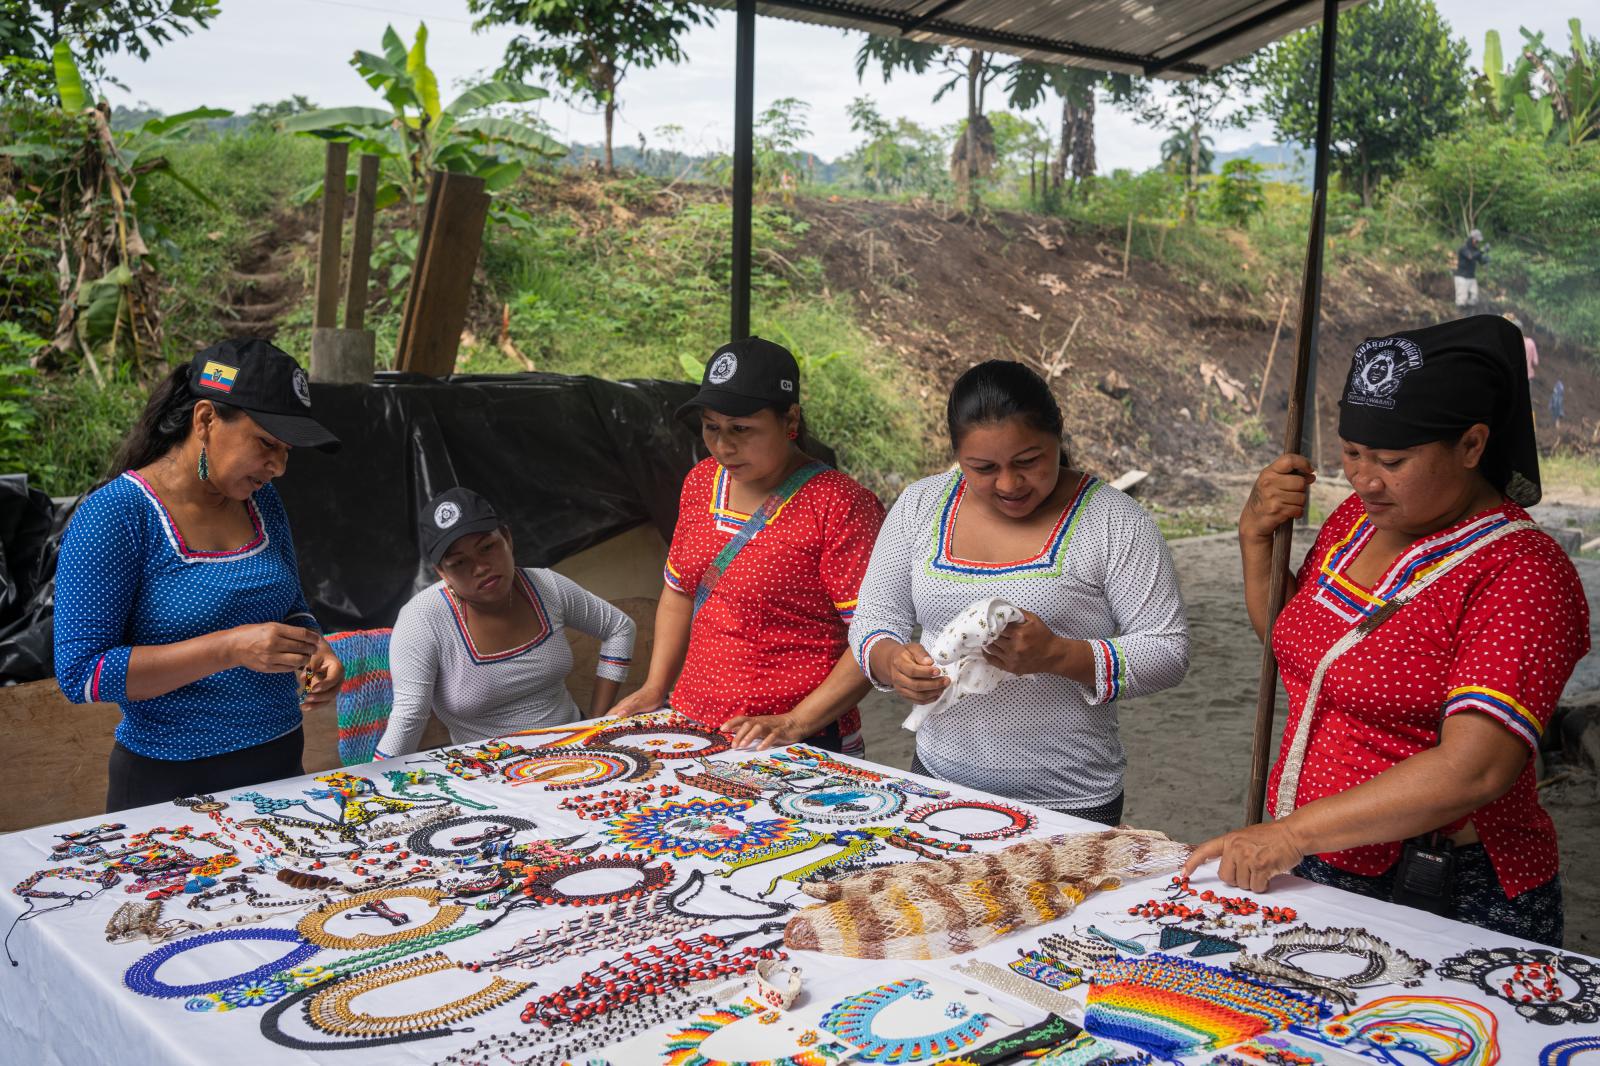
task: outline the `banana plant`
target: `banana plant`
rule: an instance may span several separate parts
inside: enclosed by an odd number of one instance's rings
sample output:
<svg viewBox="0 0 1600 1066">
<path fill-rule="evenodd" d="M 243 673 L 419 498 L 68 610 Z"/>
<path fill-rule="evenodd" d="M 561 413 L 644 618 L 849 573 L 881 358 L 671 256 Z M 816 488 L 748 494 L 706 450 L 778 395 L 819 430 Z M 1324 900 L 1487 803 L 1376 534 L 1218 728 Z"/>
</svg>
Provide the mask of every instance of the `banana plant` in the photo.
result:
<svg viewBox="0 0 1600 1066">
<path fill-rule="evenodd" d="M 158 254 L 152 251 L 167 244 L 151 220 L 150 205 L 161 180 L 170 180 L 209 204 L 206 194 L 172 166 L 167 151 L 194 132 L 197 123 L 229 116 L 231 111 L 203 107 L 146 121 L 136 131 L 112 131 L 109 106 L 87 86 L 71 48 L 64 40 L 56 42 L 52 55 L 58 106 L 38 115 L 0 150 L 22 171 L 17 187 L 55 217 L 61 249 L 59 288 L 62 295 L 52 347 L 55 361 L 76 356 L 98 382 L 123 365 L 141 377 L 154 377 L 165 370 L 157 279 Z"/>
<path fill-rule="evenodd" d="M 385 27 L 381 53 L 356 51 L 349 63 L 369 86 L 381 95 L 388 107 L 352 106 L 306 112 L 285 120 L 283 129 L 327 140 L 349 142 L 352 155 L 375 154 L 384 162 L 376 203 L 380 209 L 399 202 L 408 205 L 419 218 L 429 174 L 437 169 L 481 176 L 492 194 L 511 186 L 531 161 L 562 156 L 567 150 L 531 123 L 492 112 L 499 105 L 523 103 L 548 97 L 547 90 L 515 81 L 492 79 L 468 87 L 447 105 L 442 102 L 437 78 L 427 61 L 427 28 L 421 23 L 409 49 L 392 26 Z M 323 192 L 320 180 L 302 192 L 302 199 L 311 200 Z M 354 171 L 346 175 L 347 188 L 354 188 Z"/>
</svg>

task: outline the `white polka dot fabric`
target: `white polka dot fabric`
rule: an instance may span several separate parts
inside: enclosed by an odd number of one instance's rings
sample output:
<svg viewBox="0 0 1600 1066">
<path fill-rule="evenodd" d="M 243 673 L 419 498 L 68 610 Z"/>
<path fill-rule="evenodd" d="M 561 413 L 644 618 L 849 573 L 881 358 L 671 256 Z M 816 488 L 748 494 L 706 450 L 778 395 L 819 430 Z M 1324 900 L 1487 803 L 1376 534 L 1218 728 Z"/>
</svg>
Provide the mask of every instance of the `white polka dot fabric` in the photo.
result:
<svg viewBox="0 0 1600 1066">
<path fill-rule="evenodd" d="M 954 618 L 927 647 L 930 657 L 950 683 L 935 702 L 915 707 L 902 725 L 914 733 L 928 717 L 946 709 L 964 696 L 987 694 L 1012 674 L 988 662 L 982 652 L 1011 623 L 1024 620 L 1022 611 L 1003 599 L 989 597 L 970 605 Z"/>
<path fill-rule="evenodd" d="M 996 595 L 1039 616 L 1056 635 L 1090 641 L 1097 666 L 1093 687 L 1057 676 L 1007 677 L 989 693 L 969 695 L 917 731 L 917 755 L 932 773 L 971 788 L 1049 806 L 1083 808 L 1110 802 L 1121 792 L 1125 758 L 1117 727 L 1116 700 L 1177 685 L 1187 670 L 1188 636 L 1184 607 L 1167 547 L 1149 516 L 1126 495 L 1091 477 L 1083 477 L 1042 550 L 1030 559 L 999 563 L 961 559 L 949 548 L 965 491 L 962 475 L 950 471 L 910 485 L 890 511 L 874 549 L 851 628 L 851 645 L 865 669 L 867 653 L 879 639 L 909 642 L 919 631 L 937 634 L 980 595 Z"/>
<path fill-rule="evenodd" d="M 270 484 L 257 491 L 246 505 L 255 529 L 251 541 L 235 550 L 219 552 L 192 552 L 153 489 L 131 470 L 88 496 L 73 515 L 63 539 L 57 567 L 54 630 L 55 671 L 63 693 L 74 702 L 113 701 L 123 709 L 115 737 L 127 750 L 154 759 L 191 760 L 253 747 L 286 734 L 301 725 L 296 678 L 292 673 L 259 673 L 243 668 L 223 670 L 152 700 L 129 701 L 126 694 L 128 661 L 134 647 L 177 643 L 243 625 L 275 621 L 318 629 L 302 593 L 296 559 L 283 504 Z"/>
<path fill-rule="evenodd" d="M 567 578 L 546 569 L 519 569 L 519 593 L 527 597 L 540 621 L 539 632 L 524 645 L 490 654 L 476 649 L 457 605 L 441 581 L 421 591 L 401 609 L 390 640 L 390 668 L 394 693 L 393 710 L 376 752 L 381 759 L 416 751 L 432 710 L 447 728 L 454 743 L 467 743 L 524 730 L 569 723 L 582 717 L 565 684 L 574 662 L 563 630 L 568 626 L 601 639 L 596 676 L 621 682 L 626 676 L 635 639 L 635 625 L 626 614 Z"/>
</svg>

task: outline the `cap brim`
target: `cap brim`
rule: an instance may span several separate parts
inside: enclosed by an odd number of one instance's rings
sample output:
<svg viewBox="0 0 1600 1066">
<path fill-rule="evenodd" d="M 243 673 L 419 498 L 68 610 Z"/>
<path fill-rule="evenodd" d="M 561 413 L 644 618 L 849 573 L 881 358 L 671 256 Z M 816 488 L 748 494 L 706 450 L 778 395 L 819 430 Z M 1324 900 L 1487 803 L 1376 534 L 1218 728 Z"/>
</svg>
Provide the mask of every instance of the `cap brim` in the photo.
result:
<svg viewBox="0 0 1600 1066">
<path fill-rule="evenodd" d="M 735 417 L 748 416 L 772 405 L 772 401 L 707 387 L 701 389 L 695 396 L 677 409 L 675 417 L 684 418 L 701 408 L 708 408 L 720 414 Z"/>
<path fill-rule="evenodd" d="M 337 451 L 341 446 L 340 440 L 317 421 L 307 416 L 289 415 L 247 410 L 251 418 L 275 437 L 292 447 L 317 449 L 329 453 Z"/>
<path fill-rule="evenodd" d="M 444 538 L 427 557 L 429 564 L 436 567 L 454 544 L 465 536 L 492 532 L 502 527 L 506 523 L 498 516 L 491 516 L 464 523 L 447 531 Z"/>
</svg>

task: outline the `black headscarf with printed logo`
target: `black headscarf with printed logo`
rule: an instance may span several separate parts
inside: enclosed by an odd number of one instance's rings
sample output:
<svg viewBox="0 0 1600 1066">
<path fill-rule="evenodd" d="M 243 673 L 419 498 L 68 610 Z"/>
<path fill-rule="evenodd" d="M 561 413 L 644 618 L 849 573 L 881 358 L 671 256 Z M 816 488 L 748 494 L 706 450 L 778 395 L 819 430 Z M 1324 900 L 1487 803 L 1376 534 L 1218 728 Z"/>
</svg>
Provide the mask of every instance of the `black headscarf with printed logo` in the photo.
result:
<svg viewBox="0 0 1600 1066">
<path fill-rule="evenodd" d="M 1345 440 L 1376 449 L 1404 449 L 1440 440 L 1453 440 L 1475 423 L 1489 426 L 1489 439 L 1480 467 L 1486 478 L 1509 498 L 1524 507 L 1538 502 L 1541 493 L 1536 444 L 1522 333 L 1515 325 L 1497 315 L 1476 316 L 1366 340 L 1357 348 L 1340 403 L 1339 434 Z"/>
</svg>

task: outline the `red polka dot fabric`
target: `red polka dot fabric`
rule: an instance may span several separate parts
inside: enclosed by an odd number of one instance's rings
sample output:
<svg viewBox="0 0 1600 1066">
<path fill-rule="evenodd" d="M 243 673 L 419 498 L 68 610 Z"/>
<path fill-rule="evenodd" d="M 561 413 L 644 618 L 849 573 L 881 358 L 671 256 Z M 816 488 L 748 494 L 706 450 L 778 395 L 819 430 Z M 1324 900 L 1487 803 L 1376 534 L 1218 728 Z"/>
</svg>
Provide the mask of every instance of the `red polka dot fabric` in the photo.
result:
<svg viewBox="0 0 1600 1066">
<path fill-rule="evenodd" d="M 718 726 L 733 717 L 786 713 L 824 681 L 847 648 L 848 627 L 884 512 L 877 497 L 844 474 L 828 469 L 809 480 L 744 548 L 718 582 L 693 624 L 685 665 L 672 694 L 672 707 L 707 725 Z M 728 503 L 729 478 L 716 460 L 707 458 L 686 476 L 664 576 L 667 586 L 692 597 L 707 566 L 750 516 L 733 510 Z M 839 722 L 841 735 L 849 739 L 860 732 L 859 712 L 852 708 Z"/>
<path fill-rule="evenodd" d="M 1559 870 L 1554 824 L 1537 800 L 1533 753 L 1576 663 L 1589 651 L 1589 612 L 1581 580 L 1559 545 L 1540 529 L 1524 529 L 1503 536 L 1465 559 L 1329 668 L 1320 693 L 1295 801 L 1298 807 L 1360 784 L 1437 743 L 1442 717 L 1459 713 L 1486 714 L 1529 745 L 1530 759 L 1508 793 L 1469 815 L 1509 896 L 1546 884 Z M 1290 704 L 1283 747 L 1296 731 L 1312 674 L 1330 646 L 1412 581 L 1499 526 L 1529 517 L 1521 507 L 1509 502 L 1419 541 L 1399 556 L 1373 588 L 1362 587 L 1346 573 L 1374 533 L 1360 499 L 1352 494 L 1329 518 L 1300 570 L 1297 589 L 1274 627 L 1273 644 Z M 1399 860 L 1401 841 L 1320 856 L 1338 869 L 1370 876 L 1383 873 Z M 1268 796 L 1275 795 L 1284 766 L 1281 755 L 1268 783 Z"/>
</svg>

